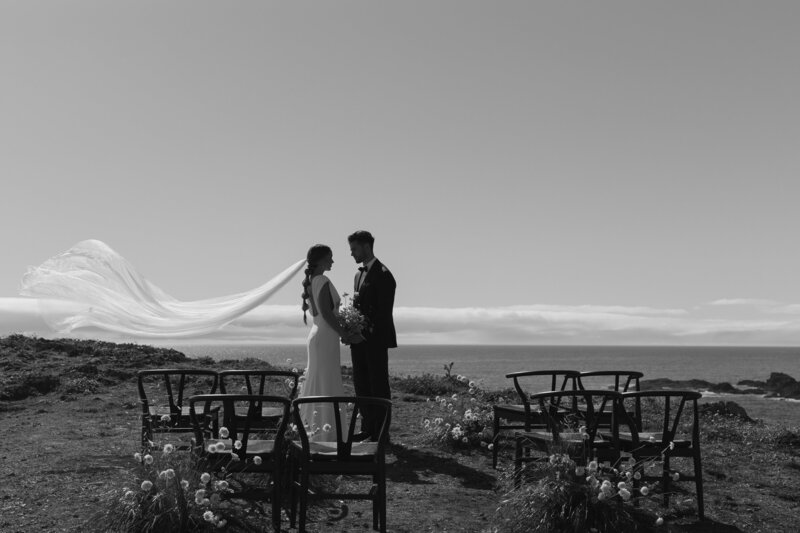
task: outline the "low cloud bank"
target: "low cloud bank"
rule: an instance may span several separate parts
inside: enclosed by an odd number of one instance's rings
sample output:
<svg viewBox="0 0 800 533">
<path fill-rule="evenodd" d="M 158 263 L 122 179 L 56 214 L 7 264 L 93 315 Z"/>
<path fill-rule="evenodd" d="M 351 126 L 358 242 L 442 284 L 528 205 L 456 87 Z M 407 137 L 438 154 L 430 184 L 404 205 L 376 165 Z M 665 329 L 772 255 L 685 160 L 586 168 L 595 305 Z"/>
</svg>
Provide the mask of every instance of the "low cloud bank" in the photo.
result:
<svg viewBox="0 0 800 533">
<path fill-rule="evenodd" d="M 495 307 L 434 308 L 430 307 L 399 307 L 394 310 L 400 344 L 571 344 L 600 345 L 730 345 L 785 346 L 800 345 L 800 305 L 764 300 L 732 299 L 718 300 L 686 309 L 587 305 L 531 305 Z M 302 314 L 296 306 L 265 305 L 257 308 L 212 334 L 198 338 L 194 341 L 282 343 L 303 343 L 310 327 L 303 324 Z M 23 333 L 52 337 L 60 334 L 51 330 L 42 312 L 43 307 L 37 300 L 22 298 L 0 298 L 0 334 Z M 121 340 L 103 331 L 76 330 L 65 336 Z M 74 307 L 65 302 L 45 306 L 50 316 L 55 311 L 68 314 Z"/>
</svg>

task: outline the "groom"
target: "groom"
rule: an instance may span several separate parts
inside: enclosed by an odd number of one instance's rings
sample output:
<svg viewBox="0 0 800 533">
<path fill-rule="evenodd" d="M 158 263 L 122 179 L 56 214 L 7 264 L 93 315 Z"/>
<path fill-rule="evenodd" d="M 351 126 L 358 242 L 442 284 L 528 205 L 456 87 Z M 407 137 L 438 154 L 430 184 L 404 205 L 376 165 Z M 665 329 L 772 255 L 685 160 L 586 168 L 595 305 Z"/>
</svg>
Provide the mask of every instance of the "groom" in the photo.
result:
<svg viewBox="0 0 800 533">
<path fill-rule="evenodd" d="M 395 326 L 393 320 L 393 308 L 396 284 L 393 274 L 374 256 L 373 250 L 374 238 L 368 231 L 357 231 L 348 237 L 351 254 L 355 261 L 362 265 L 356 274 L 354 282 L 354 305 L 368 320 L 367 330 L 362 333 L 364 341 L 351 345 L 353 379 L 356 396 L 373 397 L 391 399 L 388 369 L 388 349 L 397 347 Z M 362 414 L 362 437 L 377 439 L 383 414 L 373 409 L 367 409 Z"/>
</svg>

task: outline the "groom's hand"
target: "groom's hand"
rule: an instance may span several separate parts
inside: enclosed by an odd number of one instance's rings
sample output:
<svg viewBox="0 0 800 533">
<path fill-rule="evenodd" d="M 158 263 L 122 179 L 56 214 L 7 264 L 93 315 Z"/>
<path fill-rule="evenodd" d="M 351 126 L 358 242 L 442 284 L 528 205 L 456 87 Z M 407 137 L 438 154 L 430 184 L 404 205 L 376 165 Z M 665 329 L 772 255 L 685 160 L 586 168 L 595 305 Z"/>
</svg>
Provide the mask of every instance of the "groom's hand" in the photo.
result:
<svg viewBox="0 0 800 533">
<path fill-rule="evenodd" d="M 365 341 L 365 338 L 360 334 L 353 334 L 348 336 L 347 340 L 347 344 L 358 344 Z"/>
</svg>

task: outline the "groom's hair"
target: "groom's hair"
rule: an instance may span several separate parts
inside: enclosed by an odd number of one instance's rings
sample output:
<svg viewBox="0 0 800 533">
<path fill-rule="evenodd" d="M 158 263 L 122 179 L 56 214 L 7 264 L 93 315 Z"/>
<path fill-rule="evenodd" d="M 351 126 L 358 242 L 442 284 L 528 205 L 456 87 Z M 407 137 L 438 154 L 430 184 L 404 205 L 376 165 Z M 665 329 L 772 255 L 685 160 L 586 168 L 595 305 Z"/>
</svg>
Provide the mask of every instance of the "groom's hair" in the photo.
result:
<svg viewBox="0 0 800 533">
<path fill-rule="evenodd" d="M 374 238 L 370 232 L 361 230 L 355 232 L 348 236 L 348 243 L 357 242 L 363 244 L 368 244 L 373 247 L 374 242 Z"/>
</svg>

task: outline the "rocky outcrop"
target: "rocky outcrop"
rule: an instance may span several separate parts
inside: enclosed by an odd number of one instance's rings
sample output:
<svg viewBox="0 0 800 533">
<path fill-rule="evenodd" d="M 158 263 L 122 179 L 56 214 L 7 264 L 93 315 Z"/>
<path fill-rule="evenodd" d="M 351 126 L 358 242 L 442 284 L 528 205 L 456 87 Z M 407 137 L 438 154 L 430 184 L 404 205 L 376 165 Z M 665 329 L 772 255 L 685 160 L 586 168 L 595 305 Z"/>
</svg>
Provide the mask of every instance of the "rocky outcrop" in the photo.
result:
<svg viewBox="0 0 800 533">
<path fill-rule="evenodd" d="M 771 373 L 770 378 L 767 380 L 765 388 L 774 396 L 786 398 L 800 399 L 800 383 L 790 376 L 782 373 Z"/>
<path fill-rule="evenodd" d="M 707 391 L 722 394 L 757 394 L 783 398 L 800 399 L 800 383 L 790 376 L 783 373 L 772 373 L 767 381 L 745 380 L 739 381 L 736 387 L 727 382 L 715 383 L 700 379 L 682 380 L 675 380 L 664 378 L 641 380 L 641 390 L 682 389 L 700 391 Z"/>
</svg>

